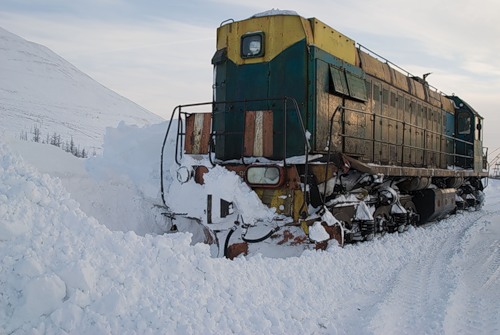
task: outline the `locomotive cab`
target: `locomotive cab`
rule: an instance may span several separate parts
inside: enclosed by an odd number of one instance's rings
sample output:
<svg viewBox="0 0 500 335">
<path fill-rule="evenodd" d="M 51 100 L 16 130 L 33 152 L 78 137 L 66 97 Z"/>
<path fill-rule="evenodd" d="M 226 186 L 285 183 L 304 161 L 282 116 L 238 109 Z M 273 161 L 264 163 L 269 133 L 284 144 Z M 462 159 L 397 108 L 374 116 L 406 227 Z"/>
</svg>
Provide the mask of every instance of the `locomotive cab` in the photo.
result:
<svg viewBox="0 0 500 335">
<path fill-rule="evenodd" d="M 468 104 L 457 96 L 448 96 L 453 101 L 455 110 L 455 156 L 454 165 L 461 168 L 468 169 L 472 169 L 476 172 L 481 172 L 485 167 L 483 163 L 485 159 L 487 160 L 485 152 L 483 155 L 482 140 L 483 140 L 482 125 L 483 118 Z"/>
</svg>

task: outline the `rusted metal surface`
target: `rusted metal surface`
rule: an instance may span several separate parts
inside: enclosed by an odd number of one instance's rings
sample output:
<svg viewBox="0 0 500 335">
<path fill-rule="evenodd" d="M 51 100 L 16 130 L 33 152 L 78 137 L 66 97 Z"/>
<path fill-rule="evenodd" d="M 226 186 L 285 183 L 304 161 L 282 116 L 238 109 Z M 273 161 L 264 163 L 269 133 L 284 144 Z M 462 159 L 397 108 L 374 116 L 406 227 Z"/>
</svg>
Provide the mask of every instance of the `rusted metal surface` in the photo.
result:
<svg viewBox="0 0 500 335">
<path fill-rule="evenodd" d="M 361 172 L 372 174 L 382 174 L 386 176 L 399 177 L 407 176 L 408 177 L 470 177 L 479 175 L 480 176 L 487 176 L 489 172 L 485 171 L 476 172 L 472 170 L 459 170 L 435 168 L 426 168 L 412 167 L 366 164 L 352 157 L 345 155 L 344 157 L 348 160 L 351 167 Z"/>
<path fill-rule="evenodd" d="M 204 183 L 204 174 L 208 173 L 209 169 L 205 166 L 197 166 L 195 167 L 194 168 L 194 178 L 195 182 L 201 185 L 205 184 Z"/>
<path fill-rule="evenodd" d="M 484 177 L 488 175 L 488 172 L 475 172 L 471 170 L 452 170 L 444 169 L 403 167 L 393 166 L 371 165 L 370 164 L 369 168 L 376 173 L 383 174 L 387 176 L 419 176 L 442 177 L 468 177 L 475 176 L 479 175 Z"/>
<path fill-rule="evenodd" d="M 359 52 L 362 68 L 366 73 L 374 76 L 383 80 L 388 83 L 392 82 L 391 81 L 391 74 L 387 64 L 384 64 L 374 57 L 365 52 L 360 50 Z"/>
<path fill-rule="evenodd" d="M 273 115 L 272 111 L 246 111 L 245 116 L 244 150 L 244 156 L 270 157 L 273 155 Z"/>
<path fill-rule="evenodd" d="M 404 91 L 408 91 L 408 83 L 405 75 L 400 72 L 395 70 L 396 69 L 391 68 L 392 80 L 393 85 L 400 89 Z"/>
<path fill-rule="evenodd" d="M 316 105 L 315 144 L 313 150 L 316 152 L 328 152 L 328 147 L 329 131 L 330 119 L 337 107 L 342 104 L 342 98 L 333 94 L 329 94 L 330 78 L 329 65 L 321 60 L 317 60 L 317 79 L 316 83 L 317 87 L 316 94 Z M 339 151 L 342 150 L 342 140 L 339 134 L 341 131 L 341 113 L 337 113 L 334 120 L 331 149 Z"/>
<path fill-rule="evenodd" d="M 185 150 L 187 154 L 207 154 L 209 151 L 209 143 L 211 128 L 211 114 L 207 113 L 197 113 L 195 114 L 191 114 L 186 117 L 186 127 L 185 146 Z"/>
<path fill-rule="evenodd" d="M 332 164 L 330 164 L 328 168 L 328 172 L 326 172 L 326 164 L 312 164 L 309 166 L 309 170 L 316 178 L 317 183 L 320 184 L 334 177 L 338 171 L 338 168 Z"/>
</svg>

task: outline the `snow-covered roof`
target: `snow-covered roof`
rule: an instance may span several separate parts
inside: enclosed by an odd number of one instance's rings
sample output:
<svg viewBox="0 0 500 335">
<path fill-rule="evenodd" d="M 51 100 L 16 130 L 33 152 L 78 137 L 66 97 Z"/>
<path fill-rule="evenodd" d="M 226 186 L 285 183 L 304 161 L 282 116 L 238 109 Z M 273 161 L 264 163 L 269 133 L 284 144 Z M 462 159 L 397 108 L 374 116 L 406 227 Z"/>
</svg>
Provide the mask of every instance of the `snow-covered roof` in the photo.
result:
<svg viewBox="0 0 500 335">
<path fill-rule="evenodd" d="M 268 16 L 283 15 L 289 15 L 298 16 L 298 13 L 292 10 L 286 10 L 272 9 L 259 13 L 258 13 L 252 16 L 252 18 Z"/>
</svg>

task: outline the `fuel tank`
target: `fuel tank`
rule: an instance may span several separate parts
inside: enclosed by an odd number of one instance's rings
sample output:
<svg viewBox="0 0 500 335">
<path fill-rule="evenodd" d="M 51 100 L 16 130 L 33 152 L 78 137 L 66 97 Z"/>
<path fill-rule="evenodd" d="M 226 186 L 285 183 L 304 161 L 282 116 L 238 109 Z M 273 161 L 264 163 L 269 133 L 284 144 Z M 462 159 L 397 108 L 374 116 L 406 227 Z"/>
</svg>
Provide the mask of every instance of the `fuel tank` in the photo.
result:
<svg viewBox="0 0 500 335">
<path fill-rule="evenodd" d="M 441 219 L 452 212 L 456 207 L 455 198 L 456 190 L 453 188 L 448 188 L 446 189 L 425 189 L 414 193 L 413 197 L 413 201 L 420 216 L 419 224 Z"/>
</svg>

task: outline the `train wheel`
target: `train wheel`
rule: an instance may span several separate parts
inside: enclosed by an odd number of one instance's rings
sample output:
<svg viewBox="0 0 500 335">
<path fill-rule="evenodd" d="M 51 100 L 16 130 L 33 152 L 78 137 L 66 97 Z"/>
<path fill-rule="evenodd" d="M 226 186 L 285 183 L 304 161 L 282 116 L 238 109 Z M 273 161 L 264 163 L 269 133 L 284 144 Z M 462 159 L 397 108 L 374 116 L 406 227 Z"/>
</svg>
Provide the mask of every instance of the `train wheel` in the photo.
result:
<svg viewBox="0 0 500 335">
<path fill-rule="evenodd" d="M 394 227 L 395 225 L 393 221 L 392 217 L 390 213 L 390 206 L 379 206 L 375 211 L 373 215 L 373 216 L 375 223 L 375 233 L 383 233 L 387 231 L 390 232 L 394 232 Z"/>
<path fill-rule="evenodd" d="M 338 225 L 339 231 L 340 234 L 334 237 L 337 241 L 342 248 L 346 242 L 347 243 L 353 242 L 352 234 L 350 233 L 351 225 L 352 224 L 349 224 L 351 217 L 350 219 L 349 215 L 344 212 L 339 212 L 334 214 L 335 219 L 339 221 Z"/>
<path fill-rule="evenodd" d="M 407 212 L 407 216 L 408 220 L 407 219 L 408 224 L 407 226 L 411 224 L 412 225 L 416 226 L 418 224 L 420 217 L 419 219 L 419 215 L 417 212 L 415 204 L 411 201 L 407 201 L 406 203 L 405 201 L 404 207 Z"/>
<path fill-rule="evenodd" d="M 476 210 L 480 210 L 484 204 L 485 196 L 483 192 L 479 190 L 477 190 L 474 194 L 475 197 L 477 201 L 475 206 Z"/>
</svg>

